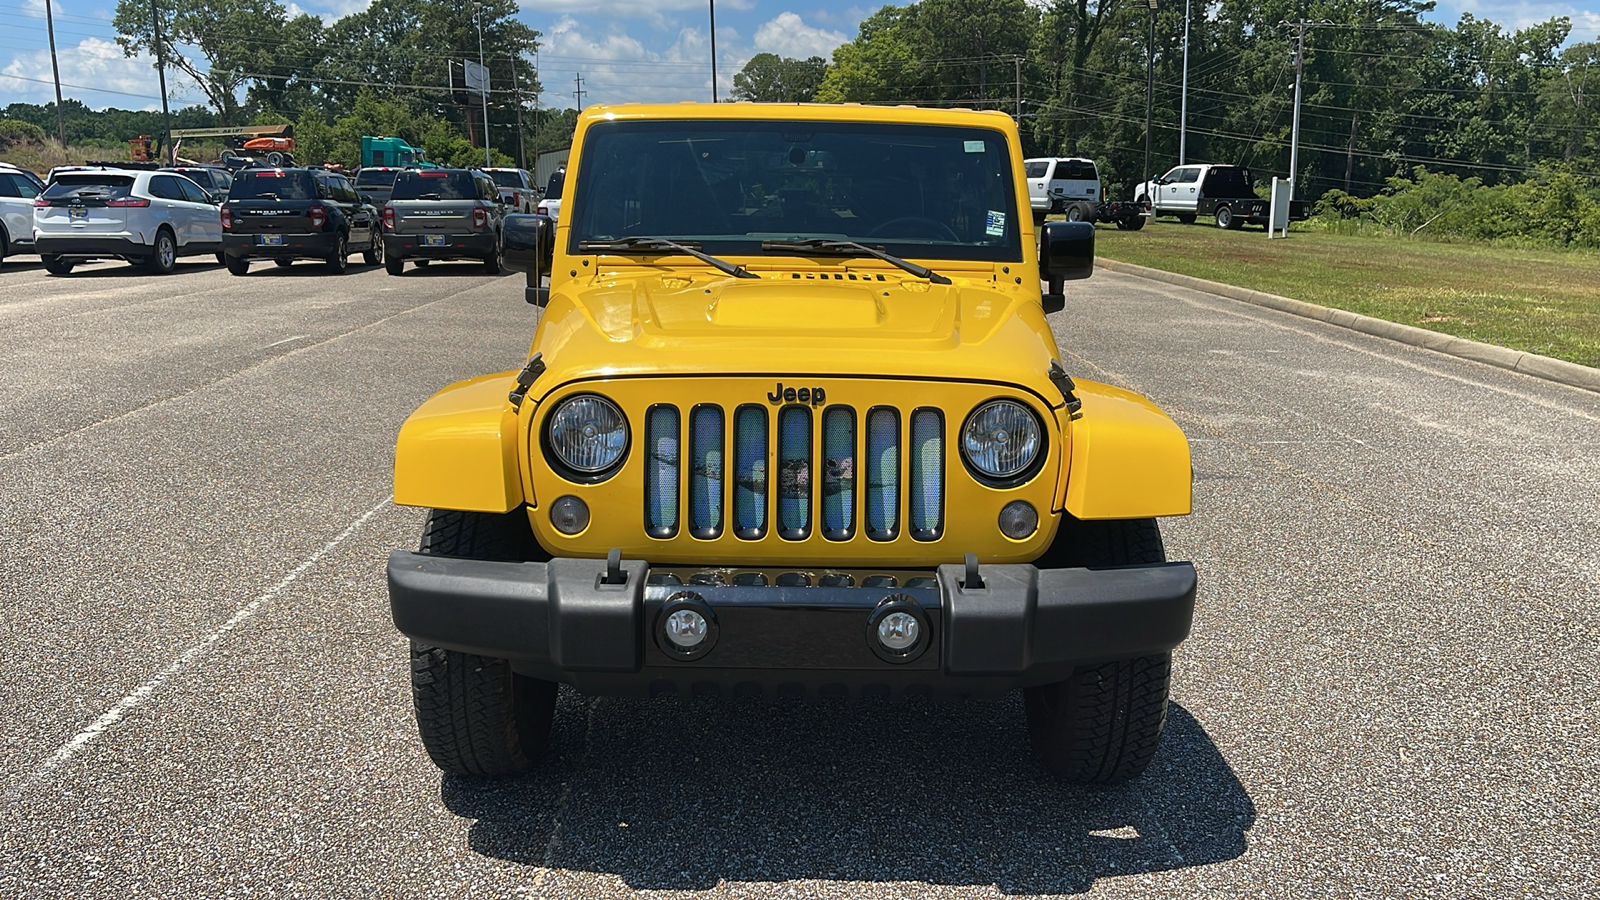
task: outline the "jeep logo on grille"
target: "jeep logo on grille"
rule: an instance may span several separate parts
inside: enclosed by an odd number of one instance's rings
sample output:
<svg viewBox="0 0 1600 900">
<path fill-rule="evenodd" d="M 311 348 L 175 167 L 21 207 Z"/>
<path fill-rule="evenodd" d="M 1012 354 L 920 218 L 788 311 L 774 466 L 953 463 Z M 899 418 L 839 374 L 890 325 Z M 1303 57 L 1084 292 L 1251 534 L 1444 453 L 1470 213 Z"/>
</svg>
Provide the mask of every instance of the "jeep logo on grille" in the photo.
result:
<svg viewBox="0 0 1600 900">
<path fill-rule="evenodd" d="M 819 386 L 813 387 L 787 387 L 780 382 L 775 385 L 774 391 L 766 395 L 769 402 L 775 405 L 787 403 L 809 404 L 814 407 L 824 405 L 826 398 L 825 389 Z"/>
</svg>

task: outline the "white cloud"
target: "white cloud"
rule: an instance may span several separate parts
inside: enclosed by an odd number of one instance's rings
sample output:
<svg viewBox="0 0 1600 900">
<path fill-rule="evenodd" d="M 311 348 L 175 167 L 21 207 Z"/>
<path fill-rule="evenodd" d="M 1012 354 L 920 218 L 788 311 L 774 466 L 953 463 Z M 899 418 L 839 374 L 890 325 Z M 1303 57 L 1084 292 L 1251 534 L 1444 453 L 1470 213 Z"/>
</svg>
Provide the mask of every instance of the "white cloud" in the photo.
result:
<svg viewBox="0 0 1600 900">
<path fill-rule="evenodd" d="M 1568 43 L 1594 41 L 1600 34 L 1600 14 L 1592 9 L 1582 9 L 1567 3 L 1515 0 L 1442 0 L 1433 13 L 1425 15 L 1424 19 L 1434 21 L 1453 28 L 1463 13 L 1471 13 L 1476 19 L 1494 22 L 1508 32 L 1514 32 L 1562 16 L 1568 17 L 1573 24 Z"/>
<path fill-rule="evenodd" d="M 540 54 L 541 82 L 546 90 L 544 100 L 548 105 L 570 107 L 577 105 L 575 75 L 582 73 L 585 96 L 582 103 L 669 102 L 689 99 L 710 100 L 710 51 L 706 31 L 694 28 L 681 28 L 674 43 L 659 52 L 648 49 L 640 40 L 617 28 L 602 36 L 590 36 L 573 17 L 564 16 L 547 30 Z M 748 57 L 726 47 L 726 40 L 738 38 L 732 30 L 719 28 L 719 79 L 724 95 L 731 86 L 731 59 Z"/>
<path fill-rule="evenodd" d="M 529 11 L 557 14 L 581 14 L 590 16 L 613 18 L 659 18 L 659 13 L 682 10 L 711 11 L 705 0 L 521 0 L 519 8 Z M 754 8 L 756 0 L 723 0 L 722 7 L 731 10 L 745 10 Z"/>
<path fill-rule="evenodd" d="M 754 36 L 754 46 L 758 51 L 775 53 L 780 56 L 801 59 L 817 56 L 830 59 L 832 51 L 849 40 L 844 33 L 807 26 L 800 16 L 792 12 L 784 12 L 760 26 Z"/>
<path fill-rule="evenodd" d="M 77 99 L 96 109 L 111 106 L 136 109 L 161 109 L 160 92 L 152 58 L 147 56 L 126 57 L 118 43 L 89 37 L 76 45 L 58 47 L 63 96 Z M 48 48 L 16 56 L 0 70 L 0 94 L 17 97 L 21 102 L 54 103 L 51 63 Z M 188 80 L 169 69 L 167 75 L 168 92 L 177 105 L 203 101 L 198 91 Z"/>
</svg>

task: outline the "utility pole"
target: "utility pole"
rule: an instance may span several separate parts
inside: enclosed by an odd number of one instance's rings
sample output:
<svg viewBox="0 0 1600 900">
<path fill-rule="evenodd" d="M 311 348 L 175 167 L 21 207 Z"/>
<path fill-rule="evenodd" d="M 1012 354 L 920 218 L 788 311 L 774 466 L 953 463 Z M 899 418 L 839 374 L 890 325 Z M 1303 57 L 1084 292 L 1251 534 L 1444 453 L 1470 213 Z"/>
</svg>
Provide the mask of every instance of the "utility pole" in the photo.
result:
<svg viewBox="0 0 1600 900">
<path fill-rule="evenodd" d="M 582 89 L 582 77 L 581 73 L 575 73 L 575 80 L 577 87 L 574 93 L 577 99 L 577 107 L 580 112 L 583 107 L 582 94 L 588 93 Z"/>
<path fill-rule="evenodd" d="M 1297 32 L 1297 43 L 1295 55 L 1295 80 L 1289 182 L 1290 200 L 1294 199 L 1298 170 L 1298 140 L 1300 125 L 1300 114 L 1303 68 L 1305 30 L 1311 23 L 1303 19 L 1293 25 Z"/>
<path fill-rule="evenodd" d="M 170 114 L 164 70 L 164 51 L 156 0 L 151 0 L 151 5 L 155 44 L 158 66 L 159 87 L 161 92 L 164 126 L 163 142 L 169 165 L 175 165 L 175 150 L 171 145 L 171 131 Z"/>
<path fill-rule="evenodd" d="M 1185 16 L 1183 46 L 1183 66 L 1180 111 L 1180 141 L 1179 164 L 1186 164 L 1186 130 L 1187 106 L 1188 63 L 1189 59 L 1191 7 L 1190 0 L 1185 0 Z"/>
<path fill-rule="evenodd" d="M 1022 114 L 1022 96 L 1020 64 L 1021 66 L 1022 56 L 1014 56 L 1015 69 L 1016 99 L 1016 118 L 1020 128 Z"/>
<path fill-rule="evenodd" d="M 53 17 L 51 0 L 45 0 L 47 19 L 47 26 L 54 82 L 58 123 L 58 138 L 65 149 L 66 143 L 64 121 L 63 103 L 53 28 Z"/>
</svg>

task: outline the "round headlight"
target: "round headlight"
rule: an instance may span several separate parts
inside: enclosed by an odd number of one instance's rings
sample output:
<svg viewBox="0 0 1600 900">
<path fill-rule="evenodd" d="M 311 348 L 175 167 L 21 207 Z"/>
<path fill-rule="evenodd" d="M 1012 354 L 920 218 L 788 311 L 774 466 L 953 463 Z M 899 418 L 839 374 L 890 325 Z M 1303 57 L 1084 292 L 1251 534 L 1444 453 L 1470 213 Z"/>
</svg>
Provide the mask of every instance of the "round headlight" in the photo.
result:
<svg viewBox="0 0 1600 900">
<path fill-rule="evenodd" d="M 1042 446 L 1040 427 L 1034 414 L 1021 403 L 1010 400 L 995 400 L 979 406 L 967 418 L 961 433 L 961 448 L 964 459 L 979 473 L 989 478 L 1006 479 L 1020 475 L 1033 464 Z"/>
<path fill-rule="evenodd" d="M 613 402 L 596 395 L 582 395 L 563 401 L 548 419 L 548 447 L 561 464 L 578 473 L 595 474 L 613 467 L 621 458 L 627 447 L 628 433 L 626 420 L 621 411 Z"/>
</svg>

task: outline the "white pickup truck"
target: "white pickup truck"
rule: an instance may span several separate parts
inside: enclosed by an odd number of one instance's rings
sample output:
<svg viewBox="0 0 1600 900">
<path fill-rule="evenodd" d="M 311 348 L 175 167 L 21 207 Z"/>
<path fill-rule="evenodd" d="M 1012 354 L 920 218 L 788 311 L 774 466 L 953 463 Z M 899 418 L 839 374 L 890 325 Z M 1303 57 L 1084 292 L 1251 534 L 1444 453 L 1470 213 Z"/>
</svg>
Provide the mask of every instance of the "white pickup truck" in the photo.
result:
<svg viewBox="0 0 1600 900">
<path fill-rule="evenodd" d="M 1218 226 L 1232 231 L 1247 223 L 1267 227 L 1270 213 L 1270 201 L 1259 196 L 1252 186 L 1250 171 L 1247 167 L 1231 165 L 1195 164 L 1176 166 L 1158 178 L 1139 185 L 1135 191 L 1135 201 L 1140 204 L 1150 203 L 1153 216 L 1173 216 L 1185 224 L 1191 224 L 1201 215 L 1214 217 Z M 1307 206 L 1303 201 L 1291 201 L 1289 220 L 1299 221 L 1309 217 Z"/>
<path fill-rule="evenodd" d="M 1050 213 L 1062 213 L 1068 221 L 1094 221 L 1097 208 L 1101 199 L 1101 183 L 1096 165 L 1093 160 L 1079 158 L 1036 158 L 1024 160 L 1024 171 L 1035 225 L 1041 224 Z"/>
</svg>

